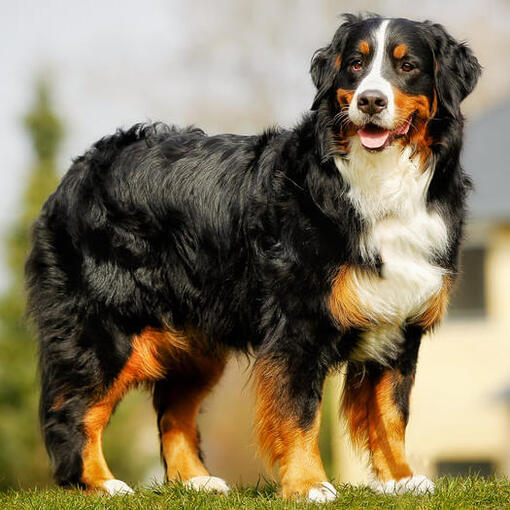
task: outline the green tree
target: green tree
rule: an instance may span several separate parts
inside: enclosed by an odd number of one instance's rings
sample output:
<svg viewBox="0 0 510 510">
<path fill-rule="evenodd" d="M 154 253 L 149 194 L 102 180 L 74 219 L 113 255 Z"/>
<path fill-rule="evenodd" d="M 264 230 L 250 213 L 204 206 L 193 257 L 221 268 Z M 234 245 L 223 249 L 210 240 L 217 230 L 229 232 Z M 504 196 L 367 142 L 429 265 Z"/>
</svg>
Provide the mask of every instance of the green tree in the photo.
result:
<svg viewBox="0 0 510 510">
<path fill-rule="evenodd" d="M 30 242 L 30 228 L 44 201 L 55 188 L 58 181 L 56 166 L 56 157 L 62 138 L 63 131 L 61 122 L 52 111 L 48 85 L 44 82 L 39 82 L 35 102 L 23 121 L 32 142 L 35 156 L 33 166 L 27 177 L 19 218 L 13 226 L 6 240 L 6 249 L 10 280 L 9 285 L 4 295 L 0 299 L 0 487 L 41 484 L 47 482 L 49 477 L 48 462 L 44 453 L 39 431 L 37 411 L 37 396 L 36 343 L 24 319 L 25 300 L 23 276 L 23 269 Z"/>
</svg>

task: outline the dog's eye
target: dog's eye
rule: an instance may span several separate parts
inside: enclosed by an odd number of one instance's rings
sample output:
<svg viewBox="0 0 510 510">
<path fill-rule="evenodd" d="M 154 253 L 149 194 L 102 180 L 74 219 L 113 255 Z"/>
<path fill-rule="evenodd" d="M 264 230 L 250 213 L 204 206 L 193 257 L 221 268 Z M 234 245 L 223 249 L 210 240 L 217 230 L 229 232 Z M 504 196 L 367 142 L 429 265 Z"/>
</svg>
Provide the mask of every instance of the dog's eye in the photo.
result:
<svg viewBox="0 0 510 510">
<path fill-rule="evenodd" d="M 354 71 L 358 71 L 362 69 L 363 65 L 362 61 L 359 59 L 357 59 L 351 62 L 351 69 Z"/>
<path fill-rule="evenodd" d="M 416 68 L 415 67 L 415 66 L 409 62 L 405 62 L 401 65 L 401 69 L 405 72 L 409 72 Z"/>
</svg>

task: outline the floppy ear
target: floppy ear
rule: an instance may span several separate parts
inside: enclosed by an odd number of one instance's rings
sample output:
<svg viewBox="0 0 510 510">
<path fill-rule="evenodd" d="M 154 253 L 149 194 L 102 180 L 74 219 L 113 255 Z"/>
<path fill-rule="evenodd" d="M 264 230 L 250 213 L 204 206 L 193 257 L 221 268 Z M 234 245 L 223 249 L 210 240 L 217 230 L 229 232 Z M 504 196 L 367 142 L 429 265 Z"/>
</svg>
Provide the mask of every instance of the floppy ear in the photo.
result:
<svg viewBox="0 0 510 510">
<path fill-rule="evenodd" d="M 434 24 L 426 22 L 430 37 L 430 43 L 435 57 L 435 81 L 439 104 L 443 106 L 452 116 L 457 118 L 461 117 L 460 106 L 461 102 L 472 92 L 481 74 L 481 67 L 471 50 L 468 46 L 453 39 L 440 24 Z"/>
<path fill-rule="evenodd" d="M 337 30 L 330 45 L 319 49 L 313 55 L 310 69 L 310 73 L 314 84 L 317 90 L 311 109 L 317 110 L 321 101 L 328 93 L 332 87 L 336 76 L 339 71 L 338 64 L 340 61 L 342 52 L 349 29 L 354 23 L 358 22 L 363 18 L 350 14 L 346 14 L 342 16 L 346 20 Z"/>
<path fill-rule="evenodd" d="M 334 65 L 331 61 L 333 51 L 330 44 L 327 46 L 316 51 L 312 58 L 310 72 L 313 82 L 317 89 L 317 91 L 312 105 L 310 110 L 317 110 L 321 101 L 331 88 L 333 84 L 335 73 Z"/>
</svg>

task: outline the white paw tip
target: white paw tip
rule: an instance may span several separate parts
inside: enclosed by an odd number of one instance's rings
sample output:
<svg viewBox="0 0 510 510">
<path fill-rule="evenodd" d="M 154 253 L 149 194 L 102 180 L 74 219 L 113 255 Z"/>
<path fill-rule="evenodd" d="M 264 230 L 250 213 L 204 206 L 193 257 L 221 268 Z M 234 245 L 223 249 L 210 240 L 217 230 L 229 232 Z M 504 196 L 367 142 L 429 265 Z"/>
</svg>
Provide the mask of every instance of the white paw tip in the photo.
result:
<svg viewBox="0 0 510 510">
<path fill-rule="evenodd" d="M 116 495 L 121 495 L 134 494 L 134 492 L 125 482 L 115 479 L 111 479 L 113 480 L 108 480 L 103 483 L 103 487 L 106 492 L 111 496 Z"/>
<path fill-rule="evenodd" d="M 310 489 L 308 493 L 308 501 L 312 502 L 321 503 L 325 503 L 333 501 L 337 496 L 337 492 L 331 483 L 326 481 L 318 484 Z"/>
<path fill-rule="evenodd" d="M 391 480 L 385 482 L 377 481 L 373 481 L 370 483 L 370 487 L 377 492 L 385 494 L 402 494 L 406 493 L 423 494 L 427 493 L 432 494 L 435 489 L 435 484 L 430 479 L 423 475 L 413 475 L 413 476 L 400 479 L 399 481 Z"/>
<path fill-rule="evenodd" d="M 190 479 L 186 481 L 184 485 L 188 488 L 195 490 L 200 491 L 200 490 L 210 492 L 214 491 L 226 494 L 231 490 L 224 480 L 218 477 L 210 476 L 198 476 Z"/>
</svg>

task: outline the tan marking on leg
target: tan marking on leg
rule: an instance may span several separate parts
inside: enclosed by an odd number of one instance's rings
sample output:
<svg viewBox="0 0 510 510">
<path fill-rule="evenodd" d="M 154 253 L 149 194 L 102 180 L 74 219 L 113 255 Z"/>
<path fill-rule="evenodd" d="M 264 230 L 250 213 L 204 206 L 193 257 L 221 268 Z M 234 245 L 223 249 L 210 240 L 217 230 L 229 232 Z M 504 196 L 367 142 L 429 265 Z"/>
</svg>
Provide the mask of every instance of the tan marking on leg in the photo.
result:
<svg viewBox="0 0 510 510">
<path fill-rule="evenodd" d="M 332 283 L 331 291 L 328 301 L 328 305 L 331 315 L 342 328 L 347 329 L 354 327 L 369 327 L 373 322 L 369 310 L 360 303 L 356 289 L 355 283 L 356 279 L 355 273 L 356 269 L 347 264 L 343 264 L 340 268 Z"/>
<path fill-rule="evenodd" d="M 285 378 L 285 369 L 274 360 L 258 359 L 254 371 L 255 375 L 257 399 L 256 404 L 256 418 L 259 448 L 271 465 L 278 461 L 282 488 L 282 494 L 284 498 L 306 497 L 310 489 L 317 484 L 327 480 L 320 456 L 318 445 L 318 440 L 320 424 L 320 406 L 311 426 L 305 430 L 299 426 L 297 419 L 289 413 L 289 403 L 285 401 L 285 394 L 277 389 Z"/>
<path fill-rule="evenodd" d="M 86 438 L 86 442 L 82 454 L 83 469 L 82 474 L 82 482 L 89 488 L 102 488 L 104 482 L 108 480 L 115 479 L 107 464 L 104 455 L 102 445 L 103 432 L 109 420 L 115 404 L 113 394 L 112 397 L 104 399 L 101 403 L 95 405 L 87 411 L 83 422 Z"/>
<path fill-rule="evenodd" d="M 394 373 L 386 371 L 378 381 L 374 383 L 367 377 L 358 378 L 359 374 L 348 373 L 345 382 L 342 408 L 347 418 L 352 439 L 359 446 L 368 448 L 370 453 L 374 473 L 378 480 L 384 481 L 401 479 L 412 475 L 412 471 L 406 459 L 405 450 L 405 431 L 406 425 L 403 417 L 394 400 Z"/>
<path fill-rule="evenodd" d="M 177 380 L 177 376 L 167 383 L 162 383 L 164 394 L 157 398 L 165 398 L 156 405 L 165 407 L 159 423 L 162 451 L 166 466 L 166 476 L 168 480 L 180 480 L 185 481 L 197 476 L 208 476 L 209 474 L 199 458 L 199 439 L 196 421 L 202 401 L 206 397 L 222 375 L 226 362 L 226 356 L 216 358 L 196 359 L 190 360 L 191 367 L 190 372 L 183 375 L 182 381 Z"/>
<path fill-rule="evenodd" d="M 398 480 L 412 475 L 412 471 L 406 459 L 405 450 L 405 431 L 406 425 L 402 416 L 394 401 L 394 387 L 391 373 L 386 372 L 375 386 L 373 398 L 369 405 L 369 418 L 368 422 L 369 446 L 371 453 L 373 470 L 379 480 L 386 481 L 393 479 Z"/>
<path fill-rule="evenodd" d="M 421 326 L 426 330 L 428 330 L 440 323 L 446 311 L 449 300 L 449 296 L 452 285 L 452 279 L 448 274 L 443 277 L 443 283 L 441 288 L 438 293 L 431 297 L 428 302 L 425 312 L 419 316 L 415 323 Z"/>
<path fill-rule="evenodd" d="M 356 448 L 363 449 L 368 447 L 368 408 L 371 398 L 372 386 L 369 380 L 352 369 L 349 363 L 344 383 L 341 406 L 342 413 L 346 419 L 351 439 Z"/>
<path fill-rule="evenodd" d="M 83 467 L 82 472 L 82 482 L 90 488 L 101 488 L 104 481 L 114 478 L 105 460 L 102 447 L 102 439 L 104 430 L 116 405 L 130 388 L 142 382 L 152 382 L 162 377 L 168 365 L 170 359 L 175 360 L 190 350 L 191 346 L 183 335 L 170 331 L 160 331 L 152 328 L 148 328 L 139 335 L 133 338 L 131 355 L 112 385 L 108 389 L 87 411 L 83 419 L 83 426 L 85 437 L 85 442 L 82 454 Z"/>
<path fill-rule="evenodd" d="M 133 343 L 133 351 L 131 356 L 123 371 L 124 378 L 135 381 L 148 380 L 156 380 L 163 377 L 167 369 L 184 357 L 197 348 L 198 341 L 193 333 L 182 333 L 171 330 L 160 330 L 153 328 L 146 328 L 142 333 L 134 338 Z M 193 342 L 190 342 L 190 338 L 193 338 Z"/>
<path fill-rule="evenodd" d="M 404 44 L 400 44 L 396 46 L 395 47 L 393 53 L 393 54 L 396 59 L 400 59 L 404 58 L 407 54 L 408 49 L 406 45 Z"/>
</svg>

